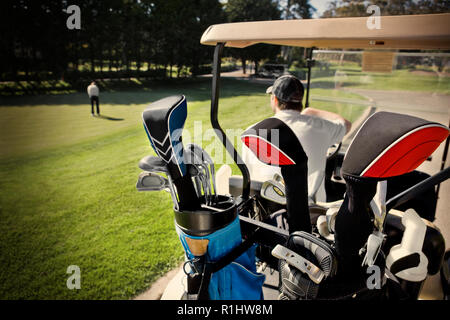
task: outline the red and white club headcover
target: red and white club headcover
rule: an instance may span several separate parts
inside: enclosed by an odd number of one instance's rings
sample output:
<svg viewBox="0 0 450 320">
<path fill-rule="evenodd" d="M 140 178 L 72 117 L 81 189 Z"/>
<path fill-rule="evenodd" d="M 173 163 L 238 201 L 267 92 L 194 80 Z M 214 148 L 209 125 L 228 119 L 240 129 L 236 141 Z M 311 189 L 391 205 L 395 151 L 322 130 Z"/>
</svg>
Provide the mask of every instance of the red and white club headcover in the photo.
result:
<svg viewBox="0 0 450 320">
<path fill-rule="evenodd" d="M 345 156 L 342 169 L 343 175 L 381 179 L 402 175 L 415 169 L 429 157 L 448 136 L 450 132 L 449 128 L 443 125 L 407 115 L 388 112 L 378 112 L 367 119 L 353 140 Z"/>
</svg>

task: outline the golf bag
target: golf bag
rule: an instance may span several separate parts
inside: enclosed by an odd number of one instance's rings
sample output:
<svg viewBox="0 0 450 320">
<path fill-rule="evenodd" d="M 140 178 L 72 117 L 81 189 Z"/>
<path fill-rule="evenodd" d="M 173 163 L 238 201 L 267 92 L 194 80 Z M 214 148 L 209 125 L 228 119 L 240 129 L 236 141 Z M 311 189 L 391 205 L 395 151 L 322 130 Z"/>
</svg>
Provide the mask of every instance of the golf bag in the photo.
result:
<svg viewBox="0 0 450 320">
<path fill-rule="evenodd" d="M 346 195 L 340 208 L 332 211 L 325 221 L 329 222 L 328 231 L 333 234 L 331 239 L 319 233 L 314 235 L 309 232 L 291 232 L 291 221 L 298 215 L 306 215 L 303 210 L 290 211 L 289 201 L 301 201 L 305 197 L 292 199 L 288 191 L 296 181 L 283 174 L 286 187 L 287 219 L 277 219 L 289 228 L 291 233 L 285 247 L 273 249 L 272 253 L 280 258 L 279 268 L 280 276 L 280 299 L 417 299 L 426 276 L 436 274 L 444 256 L 445 242 L 439 230 L 429 222 L 424 222 L 415 211 L 409 210 L 401 217 L 388 213 L 390 207 L 386 205 L 386 180 L 403 175 L 415 169 L 447 138 L 449 131 L 447 127 L 421 119 L 399 114 L 378 112 L 366 121 L 352 142 L 344 159 L 342 171 L 346 184 Z M 291 147 L 296 143 L 293 134 L 276 143 L 261 135 L 275 127 L 273 121 L 263 121 L 256 125 L 256 134 L 243 133 L 243 140 L 259 159 L 267 164 L 286 165 L 287 161 L 273 161 L 267 154 L 268 144 L 271 149 L 268 154 L 273 156 L 273 149 L 292 160 Z M 379 270 L 380 278 L 374 287 L 367 284 L 370 272 L 375 267 Z M 284 127 L 278 123 L 276 127 Z"/>
<path fill-rule="evenodd" d="M 190 212 L 176 213 L 176 229 L 186 254 L 185 272 L 188 277 L 188 299 L 235 300 L 259 300 L 263 298 L 262 291 L 262 286 L 265 280 L 265 276 L 256 272 L 255 255 L 255 245 L 250 242 L 242 242 L 240 223 L 234 204 L 229 201 L 225 200 L 226 205 L 222 212 Z M 227 216 L 232 221 L 225 225 L 207 226 L 208 231 L 202 230 L 200 225 L 186 227 L 186 216 L 206 215 L 219 215 Z M 214 225 L 219 219 L 226 223 L 225 219 L 213 217 L 209 219 Z M 212 228 L 217 230 L 211 232 Z"/>
<path fill-rule="evenodd" d="M 204 165 L 203 160 L 210 157 L 201 148 L 191 145 L 185 150 L 182 143 L 182 131 L 187 115 L 187 105 L 185 96 L 173 96 L 157 101 L 149 105 L 143 113 L 144 127 L 151 145 L 158 157 L 144 157 L 138 165 L 146 172 L 141 175 L 137 185 L 138 191 L 170 189 L 174 206 L 176 230 L 186 255 L 184 270 L 187 276 L 187 299 L 262 299 L 262 285 L 265 279 L 264 275 L 256 273 L 255 258 L 255 247 L 252 241 L 243 241 L 242 239 L 237 207 L 231 197 L 211 194 L 210 178 L 209 174 L 214 172 L 213 168 Z M 155 173 L 165 173 L 168 179 L 154 177 Z M 158 188 L 150 185 L 153 180 L 158 182 Z M 196 147 L 200 154 L 193 154 Z M 199 175 L 203 178 L 198 180 Z"/>
</svg>

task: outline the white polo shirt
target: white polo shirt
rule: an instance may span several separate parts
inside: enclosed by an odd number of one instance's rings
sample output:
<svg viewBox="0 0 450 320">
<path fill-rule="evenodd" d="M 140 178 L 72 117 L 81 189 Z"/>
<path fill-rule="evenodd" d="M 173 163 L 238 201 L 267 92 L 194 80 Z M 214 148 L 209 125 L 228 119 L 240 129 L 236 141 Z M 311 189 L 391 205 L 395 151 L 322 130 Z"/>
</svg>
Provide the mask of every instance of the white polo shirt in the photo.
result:
<svg viewBox="0 0 450 320">
<path fill-rule="evenodd" d="M 93 96 L 97 96 L 98 98 L 99 94 L 99 88 L 95 85 L 92 84 L 88 86 L 87 91 L 88 94 L 90 98 Z"/>
<path fill-rule="evenodd" d="M 324 183 L 327 150 L 332 145 L 341 142 L 346 132 L 345 121 L 337 120 L 331 121 L 321 118 L 308 115 L 304 115 L 297 111 L 293 110 L 281 110 L 273 116 L 283 121 L 295 133 L 308 157 L 308 194 L 312 199 L 315 194 L 315 200 L 325 202 L 326 198 Z M 281 168 L 267 165 L 257 159 L 253 152 L 243 144 L 242 157 L 249 170 L 251 179 L 263 182 L 273 178 L 274 173 L 281 174 Z"/>
</svg>

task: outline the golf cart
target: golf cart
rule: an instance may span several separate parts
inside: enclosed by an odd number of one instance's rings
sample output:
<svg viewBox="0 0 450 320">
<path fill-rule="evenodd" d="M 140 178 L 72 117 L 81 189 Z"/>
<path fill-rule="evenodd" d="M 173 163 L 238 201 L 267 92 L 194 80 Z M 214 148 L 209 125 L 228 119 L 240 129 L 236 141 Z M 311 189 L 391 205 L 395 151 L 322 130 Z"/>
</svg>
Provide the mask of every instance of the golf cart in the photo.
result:
<svg viewBox="0 0 450 320">
<path fill-rule="evenodd" d="M 265 63 L 265 64 L 261 66 L 259 71 L 257 74 L 258 77 L 267 78 L 275 78 L 275 79 L 283 75 L 288 74 L 287 67 L 287 65 L 281 64 Z"/>
<path fill-rule="evenodd" d="M 174 204 L 175 226 L 186 255 L 183 271 L 186 286 L 183 299 L 261 299 L 265 278 L 255 264 L 279 271 L 279 299 L 418 299 L 426 277 L 441 272 L 444 294 L 448 296 L 448 260 L 444 261 L 445 241 L 438 228 L 424 218 L 425 214 L 412 202 L 425 194 L 450 177 L 449 167 L 410 186 L 405 187 L 396 195 L 388 198 L 389 183 L 410 174 L 434 152 L 447 138 L 447 154 L 449 129 L 445 125 L 404 114 L 388 112 L 376 112 L 362 122 L 343 155 L 338 144 L 329 154 L 327 171 L 341 187 L 332 192 L 338 201 L 318 203 L 309 201 L 307 186 L 307 157 L 298 139 L 283 121 L 271 118 L 260 121 L 242 134 L 242 142 L 264 163 L 281 168 L 281 176 L 262 182 L 252 181 L 247 167 L 219 124 L 218 118 L 221 54 L 225 46 L 240 48 L 259 43 L 310 48 L 305 108 L 309 105 L 313 48 L 408 49 L 450 50 L 450 14 L 409 16 L 387 16 L 381 18 L 382 28 L 370 30 L 366 24 L 367 18 L 347 18 L 233 23 L 210 26 L 203 35 L 200 43 L 214 46 L 211 110 L 211 123 L 219 139 L 243 175 L 229 180 L 230 194 L 217 194 L 215 175 L 214 162 L 202 148 L 194 144 L 182 145 L 182 131 L 187 114 L 187 101 L 184 95 L 167 97 L 150 104 L 143 114 L 144 127 L 156 156 L 142 158 L 138 166 L 145 171 L 139 176 L 137 187 L 140 191 L 169 190 Z M 371 283 L 373 271 L 380 276 Z M 277 133 L 279 139 L 272 139 L 272 133 Z M 345 195 L 341 190 L 345 181 Z"/>
</svg>

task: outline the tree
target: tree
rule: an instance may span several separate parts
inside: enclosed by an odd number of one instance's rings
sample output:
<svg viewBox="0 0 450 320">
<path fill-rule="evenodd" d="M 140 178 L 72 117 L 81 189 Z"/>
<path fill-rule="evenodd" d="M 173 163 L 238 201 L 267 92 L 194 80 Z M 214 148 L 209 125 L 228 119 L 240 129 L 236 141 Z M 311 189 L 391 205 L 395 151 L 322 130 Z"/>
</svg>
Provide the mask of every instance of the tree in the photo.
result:
<svg viewBox="0 0 450 320">
<path fill-rule="evenodd" d="M 281 12 L 278 7 L 278 3 L 271 0 L 229 0 L 225 6 L 225 10 L 229 22 L 259 21 L 280 19 Z M 279 48 L 277 47 L 261 44 L 257 45 L 254 45 L 244 49 L 230 50 L 231 55 L 241 60 L 243 68 L 243 72 L 246 73 L 246 60 L 252 60 L 255 64 L 255 72 L 257 72 L 258 64 L 261 59 L 270 59 L 275 57 L 279 52 Z"/>
<path fill-rule="evenodd" d="M 416 8 L 417 12 L 420 12 L 424 14 L 433 13 L 446 13 L 450 12 L 450 4 L 449 0 L 419 0 L 417 4 L 416 3 Z"/>
<path fill-rule="evenodd" d="M 83 73 L 89 77 L 102 77 L 105 61 L 110 72 L 116 67 L 130 76 L 140 76 L 143 64 L 162 66 L 178 66 L 178 71 L 190 69 L 195 75 L 200 65 L 210 61 L 210 48 L 199 44 L 200 37 L 209 25 L 225 21 L 225 15 L 220 0 L 111 0 L 107 1 L 81 0 L 75 1 L 81 12 L 81 30 L 67 30 L 66 21 L 69 16 L 64 10 L 70 5 L 69 0 L 2 0 L 0 4 L 0 30 L 2 34 L 0 38 L 0 74 L 3 79 L 18 79 L 17 75 L 24 71 L 28 80 L 41 74 L 56 79 L 66 73 L 71 73 L 74 80 L 84 75 L 78 73 L 80 65 L 87 62 L 90 66 L 89 73 Z M 121 71 L 117 76 L 124 77 Z"/>
<path fill-rule="evenodd" d="M 322 17 L 326 18 L 335 17 L 351 17 L 366 16 L 367 1 L 363 0 L 341 0 L 335 1 L 330 2 L 328 9 L 323 13 Z"/>
<path fill-rule="evenodd" d="M 286 20 L 293 19 L 310 19 L 316 10 L 309 2 L 309 0 L 279 0 L 278 3 L 280 9 L 282 13 L 282 18 Z M 284 61 L 291 65 L 292 60 L 296 57 L 302 56 L 304 53 L 304 48 L 295 48 L 288 46 L 283 46 L 281 49 L 281 55 Z"/>
<path fill-rule="evenodd" d="M 328 9 L 323 13 L 322 17 L 328 18 L 331 17 L 351 17 L 366 16 L 368 15 L 366 11 L 369 5 L 376 5 L 380 7 L 382 15 L 400 15 L 419 14 L 442 13 L 450 12 L 449 0 L 370 0 L 369 1 L 363 0 L 341 0 L 339 1 L 332 1 L 329 5 Z"/>
<path fill-rule="evenodd" d="M 169 66 L 169 74 L 172 75 L 171 71 L 173 66 L 177 66 L 179 72 L 183 68 L 190 68 L 194 76 L 198 71 L 199 67 L 202 63 L 209 62 L 211 55 L 208 47 L 202 46 L 200 42 L 201 35 L 210 24 L 219 23 L 225 21 L 225 17 L 219 0 L 160 0 L 158 1 L 151 1 L 151 12 L 153 19 L 152 29 L 151 32 L 157 49 L 155 53 L 155 61 L 161 64 Z"/>
<path fill-rule="evenodd" d="M 309 0 L 279 0 L 278 2 L 280 10 L 281 10 L 283 19 L 310 19 L 316 10 L 309 2 Z"/>
</svg>

